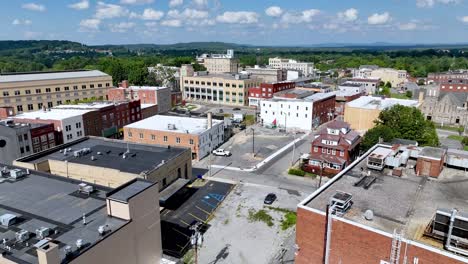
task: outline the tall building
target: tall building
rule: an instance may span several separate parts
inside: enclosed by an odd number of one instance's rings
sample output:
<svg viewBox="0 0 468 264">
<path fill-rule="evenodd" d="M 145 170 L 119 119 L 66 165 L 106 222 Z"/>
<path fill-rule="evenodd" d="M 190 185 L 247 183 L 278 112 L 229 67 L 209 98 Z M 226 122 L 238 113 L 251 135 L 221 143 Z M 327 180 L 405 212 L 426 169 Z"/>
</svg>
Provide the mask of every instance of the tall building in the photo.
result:
<svg viewBox="0 0 468 264">
<path fill-rule="evenodd" d="M 468 179 L 465 171 L 468 166 L 468 152 L 410 146 L 394 145 L 376 145 L 310 195 L 299 204 L 297 210 L 296 239 L 296 252 L 295 263 L 301 264 L 318 263 L 348 263 L 352 264 L 373 263 L 430 263 L 459 264 L 468 262 L 468 235 L 464 228 L 468 224 L 465 215 L 468 211 L 468 207 L 465 201 Z M 437 180 L 429 180 L 430 177 L 437 177 Z"/>
<path fill-rule="evenodd" d="M 196 76 L 182 78 L 183 96 L 184 100 L 206 102 L 218 104 L 232 105 L 245 106 L 248 102 L 248 92 L 249 88 L 260 86 L 261 80 L 256 78 L 252 78 L 248 75 L 234 74 L 209 74 L 205 72 L 198 72 Z"/>
<path fill-rule="evenodd" d="M 468 70 L 459 70 L 455 71 L 451 71 L 435 73 L 429 73 L 427 78 L 428 82 L 434 82 L 438 84 L 440 83 L 447 82 L 450 80 L 463 79 L 468 79 Z"/>
<path fill-rule="evenodd" d="M 57 176 L 51 174 L 9 166 L 5 167 L 2 165 L 0 189 L 2 200 L 0 215 L 0 240 L 2 244 L 0 250 L 0 263 L 16 264 L 35 263 L 39 264 L 84 263 L 146 264 L 161 263 L 162 257 L 162 244 L 161 235 L 158 184 L 140 179 L 135 179 L 114 189 Z"/>
<path fill-rule="evenodd" d="M 246 67 L 241 73 L 249 74 L 250 76 L 262 79 L 264 83 L 275 83 L 285 81 L 287 78 L 287 71 L 288 70 L 284 69 L 266 68 L 257 66 L 256 64 L 254 67 Z"/>
<path fill-rule="evenodd" d="M 365 89 L 366 94 L 371 95 L 376 94 L 376 92 L 379 87 L 381 80 L 378 78 L 354 78 L 344 82 L 347 83 L 363 85 Z"/>
<path fill-rule="evenodd" d="M 213 120 L 209 114 L 208 119 L 202 119 L 185 117 L 167 116 L 157 115 L 123 127 L 124 129 L 124 140 L 128 142 L 150 144 L 154 144 L 162 146 L 173 146 L 190 148 L 192 152 L 192 159 L 199 160 L 208 155 L 224 142 L 224 122 L 221 120 Z"/>
<path fill-rule="evenodd" d="M 158 113 L 165 113 L 169 111 L 172 107 L 171 102 L 171 89 L 167 87 L 140 86 L 129 86 L 128 81 L 124 81 L 119 85 L 122 85 L 118 88 L 113 88 L 108 90 L 108 99 L 111 101 L 138 100 L 140 100 L 141 104 L 156 104 L 158 107 Z"/>
<path fill-rule="evenodd" d="M 442 89 L 443 83 L 440 86 L 436 85 L 426 86 L 425 89 L 426 93 L 420 108 L 427 120 L 430 120 L 436 123 L 444 125 L 468 126 L 468 93 L 462 89 L 450 89 L 451 85 L 448 85 Z"/>
<path fill-rule="evenodd" d="M 391 98 L 386 98 L 367 96 L 363 96 L 359 98 L 350 102 L 346 103 L 344 113 L 344 121 L 350 124 L 352 129 L 356 130 L 360 132 L 364 132 L 374 127 L 375 125 L 374 120 L 377 119 L 381 111 L 392 107 L 395 105 L 400 105 L 412 107 L 420 107 L 420 102 L 415 100 L 411 100 Z"/>
<path fill-rule="evenodd" d="M 234 57 L 234 50 L 227 50 L 227 54 L 204 54 L 197 57 L 197 62 L 205 66 L 208 72 L 213 73 L 237 73 L 239 65 L 239 60 Z"/>
<path fill-rule="evenodd" d="M 293 70 L 297 70 L 301 72 L 303 76 L 307 77 L 310 76 L 315 76 L 315 72 L 314 63 L 304 62 L 299 62 L 295 60 L 278 58 L 277 57 L 275 58 L 270 58 L 269 61 L 269 66 L 273 68 L 280 69 Z"/>
<path fill-rule="evenodd" d="M 19 166 L 33 170 L 43 171 L 69 178 L 115 188 L 137 178 L 159 183 L 159 188 L 163 189 L 180 179 L 185 180 L 192 180 L 191 153 L 189 148 L 170 147 L 130 143 L 119 140 L 96 137 L 86 137 L 28 156 L 15 160 L 13 165 Z"/>
<path fill-rule="evenodd" d="M 406 81 L 407 83 L 408 75 L 408 74 L 406 70 L 399 70 L 388 68 L 377 68 L 379 69 L 372 70 L 370 77 L 373 78 L 378 78 L 383 82 L 387 83 L 387 82 L 391 83 L 392 87 L 398 87 L 402 86 Z"/>
<path fill-rule="evenodd" d="M 260 105 L 261 109 L 260 114 L 261 121 L 264 126 L 274 126 L 287 129 L 290 128 L 304 130 L 311 130 L 326 122 L 330 121 L 333 117 L 333 113 L 335 108 L 335 93 L 318 93 L 311 95 L 308 91 L 298 90 L 302 93 L 306 93 L 307 97 L 299 98 L 296 93 L 291 93 L 289 89 L 279 93 L 285 93 L 284 97 L 276 97 L 269 99 L 261 100 Z M 293 98 L 290 96 L 297 96 Z"/>
<path fill-rule="evenodd" d="M 60 143 L 56 135 L 53 124 L 39 124 L 17 123 L 12 120 L 4 120 L 0 122 L 0 163 L 7 164 L 12 164 L 13 161 L 19 158 L 51 148 Z"/>
<path fill-rule="evenodd" d="M 345 122 L 335 120 L 329 123 L 321 130 L 316 134 L 314 139 L 311 144 L 312 145 L 310 154 L 308 158 L 308 162 L 303 166 L 304 170 L 317 174 L 326 175 L 335 175 L 345 168 L 350 165 L 359 154 L 359 145 L 361 141 L 359 134 L 351 130 L 349 125 Z"/>
<path fill-rule="evenodd" d="M 112 76 L 97 70 L 87 71 L 82 71 L 48 72 L 14 73 L 8 74 L 0 74 L 0 105 L 5 106 L 13 106 L 18 113 L 41 110 L 44 106 L 50 108 L 54 106 L 66 103 L 94 98 L 105 98 L 107 93 L 107 89 L 112 86 Z"/>
</svg>

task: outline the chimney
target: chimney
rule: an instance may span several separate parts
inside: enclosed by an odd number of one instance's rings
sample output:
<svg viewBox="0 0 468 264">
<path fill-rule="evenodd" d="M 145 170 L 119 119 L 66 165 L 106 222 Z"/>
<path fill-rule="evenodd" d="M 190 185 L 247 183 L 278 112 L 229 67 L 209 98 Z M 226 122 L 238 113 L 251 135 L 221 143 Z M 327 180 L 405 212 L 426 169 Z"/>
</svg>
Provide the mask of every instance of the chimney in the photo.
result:
<svg viewBox="0 0 468 264">
<path fill-rule="evenodd" d="M 421 105 L 424 101 L 424 93 L 425 92 L 421 91 L 420 90 L 418 100 Z"/>
<path fill-rule="evenodd" d="M 212 112 L 208 112 L 207 114 L 207 118 L 208 128 L 212 128 Z"/>
<path fill-rule="evenodd" d="M 60 264 L 61 260 L 59 254 L 59 249 L 58 245 L 54 243 L 49 241 L 49 242 L 36 249 L 39 264 Z"/>
</svg>

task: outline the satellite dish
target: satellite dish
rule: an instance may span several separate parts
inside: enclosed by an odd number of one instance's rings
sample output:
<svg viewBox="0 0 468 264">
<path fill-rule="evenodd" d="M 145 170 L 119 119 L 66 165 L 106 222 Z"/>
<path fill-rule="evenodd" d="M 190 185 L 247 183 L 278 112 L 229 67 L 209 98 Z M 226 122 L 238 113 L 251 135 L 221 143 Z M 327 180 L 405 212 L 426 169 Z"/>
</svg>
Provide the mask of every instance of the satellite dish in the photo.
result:
<svg viewBox="0 0 468 264">
<path fill-rule="evenodd" d="M 366 210 L 364 214 L 364 218 L 369 221 L 372 221 L 374 216 L 374 214 L 372 210 Z"/>
</svg>

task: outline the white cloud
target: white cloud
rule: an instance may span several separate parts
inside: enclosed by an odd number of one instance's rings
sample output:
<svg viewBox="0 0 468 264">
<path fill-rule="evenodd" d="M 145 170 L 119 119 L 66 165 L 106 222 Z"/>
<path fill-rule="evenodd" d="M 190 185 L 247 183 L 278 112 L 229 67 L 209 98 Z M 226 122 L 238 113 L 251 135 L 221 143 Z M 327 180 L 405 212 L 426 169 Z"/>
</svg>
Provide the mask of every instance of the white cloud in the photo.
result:
<svg viewBox="0 0 468 264">
<path fill-rule="evenodd" d="M 34 3 L 27 3 L 22 5 L 22 8 L 25 9 L 33 11 L 37 11 L 42 12 L 46 10 L 46 7 L 43 5 L 38 4 Z"/>
<path fill-rule="evenodd" d="M 447 5 L 448 4 L 456 4 L 460 3 L 460 0 L 416 0 L 416 3 L 417 7 L 424 8 L 431 8 L 436 4 L 438 3 Z"/>
<path fill-rule="evenodd" d="M 146 27 L 155 27 L 159 24 L 156 22 L 148 22 L 144 23 Z"/>
<path fill-rule="evenodd" d="M 323 28 L 329 30 L 333 30 L 338 29 L 339 25 L 334 23 L 329 23 L 331 24 L 325 24 L 324 23 Z"/>
<path fill-rule="evenodd" d="M 192 9 L 188 8 L 183 11 L 184 12 L 180 12 L 177 10 L 170 10 L 167 15 L 172 18 L 183 19 L 203 19 L 208 17 L 209 13 L 207 11 Z"/>
<path fill-rule="evenodd" d="M 468 23 L 468 16 L 464 16 L 458 19 L 460 20 L 460 21 L 464 23 Z"/>
<path fill-rule="evenodd" d="M 301 12 L 297 13 L 286 13 L 282 16 L 281 20 L 283 23 L 290 24 L 308 23 L 312 21 L 314 17 L 316 17 L 319 13 L 320 15 L 320 10 L 314 9 L 308 9 L 310 10 L 305 10 Z"/>
<path fill-rule="evenodd" d="M 14 19 L 12 23 L 12 25 L 31 25 L 32 23 L 32 21 L 27 19 L 21 20 L 23 19 Z"/>
<path fill-rule="evenodd" d="M 415 30 L 419 27 L 418 26 L 415 22 L 411 22 L 407 23 L 399 24 L 398 27 L 399 29 L 405 31 L 410 31 Z"/>
<path fill-rule="evenodd" d="M 140 4 L 150 4 L 154 2 L 154 0 L 120 0 L 120 3 L 123 4 L 133 5 Z"/>
<path fill-rule="evenodd" d="M 171 27 L 181 27 L 182 25 L 182 21 L 177 19 L 169 19 L 171 20 L 166 20 L 161 22 L 161 25 Z"/>
<path fill-rule="evenodd" d="M 110 31 L 116 33 L 124 33 L 128 31 L 130 29 L 134 28 L 136 24 L 132 22 L 120 22 L 122 23 L 115 24 L 111 24 L 110 27 Z"/>
<path fill-rule="evenodd" d="M 159 20 L 164 16 L 164 12 L 150 8 L 146 8 L 141 15 L 132 12 L 130 15 L 130 18 L 138 18 L 144 20 Z"/>
<path fill-rule="evenodd" d="M 379 25 L 384 24 L 390 21 L 391 19 L 391 17 L 389 13 L 387 12 L 385 12 L 381 14 L 376 13 L 368 17 L 368 24 L 373 25 Z"/>
<path fill-rule="evenodd" d="M 83 0 L 83 1 L 72 4 L 71 3 L 68 7 L 73 9 L 80 10 L 84 10 L 89 8 L 89 1 L 87 0 Z"/>
<path fill-rule="evenodd" d="M 98 31 L 101 23 L 101 20 L 94 18 L 90 19 L 85 19 L 80 21 L 80 31 Z"/>
<path fill-rule="evenodd" d="M 272 6 L 268 8 L 265 11 L 265 13 L 269 16 L 274 17 L 278 17 L 282 15 L 283 14 L 283 10 L 278 6 Z"/>
<path fill-rule="evenodd" d="M 222 23 L 235 24 L 250 24 L 257 23 L 258 21 L 259 16 L 256 12 L 242 11 L 234 12 L 230 11 L 226 11 L 228 12 L 225 12 L 221 15 L 217 16 L 216 20 Z"/>
<path fill-rule="evenodd" d="M 354 8 L 350 8 L 342 12 L 340 12 L 337 14 L 339 19 L 345 22 L 352 22 L 357 20 L 358 18 L 358 10 Z"/>
<path fill-rule="evenodd" d="M 179 6 L 183 4 L 183 0 L 170 0 L 169 3 L 169 7 L 171 7 L 171 8 Z"/>
<path fill-rule="evenodd" d="M 204 7 L 208 5 L 208 0 L 195 0 L 191 1 L 194 2 L 192 3 L 199 7 Z"/>
<path fill-rule="evenodd" d="M 129 13 L 128 9 L 125 8 L 119 5 L 112 4 L 108 4 L 103 2 L 98 2 L 96 10 L 95 18 L 99 19 L 103 19 L 120 17 L 127 16 Z"/>
</svg>

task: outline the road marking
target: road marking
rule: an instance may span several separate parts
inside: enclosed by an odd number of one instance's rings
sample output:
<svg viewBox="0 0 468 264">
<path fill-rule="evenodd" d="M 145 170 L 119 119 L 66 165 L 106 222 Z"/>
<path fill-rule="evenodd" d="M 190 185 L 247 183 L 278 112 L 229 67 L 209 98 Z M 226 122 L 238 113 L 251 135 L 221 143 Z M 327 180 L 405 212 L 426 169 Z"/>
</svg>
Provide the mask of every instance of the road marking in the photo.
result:
<svg viewBox="0 0 468 264">
<path fill-rule="evenodd" d="M 195 206 L 195 207 L 208 215 L 212 214 L 208 212 L 197 206 Z"/>
<path fill-rule="evenodd" d="M 196 216 L 191 213 L 188 214 L 190 215 L 200 221 L 200 222 L 205 223 L 205 221 L 200 218 Z"/>
</svg>

